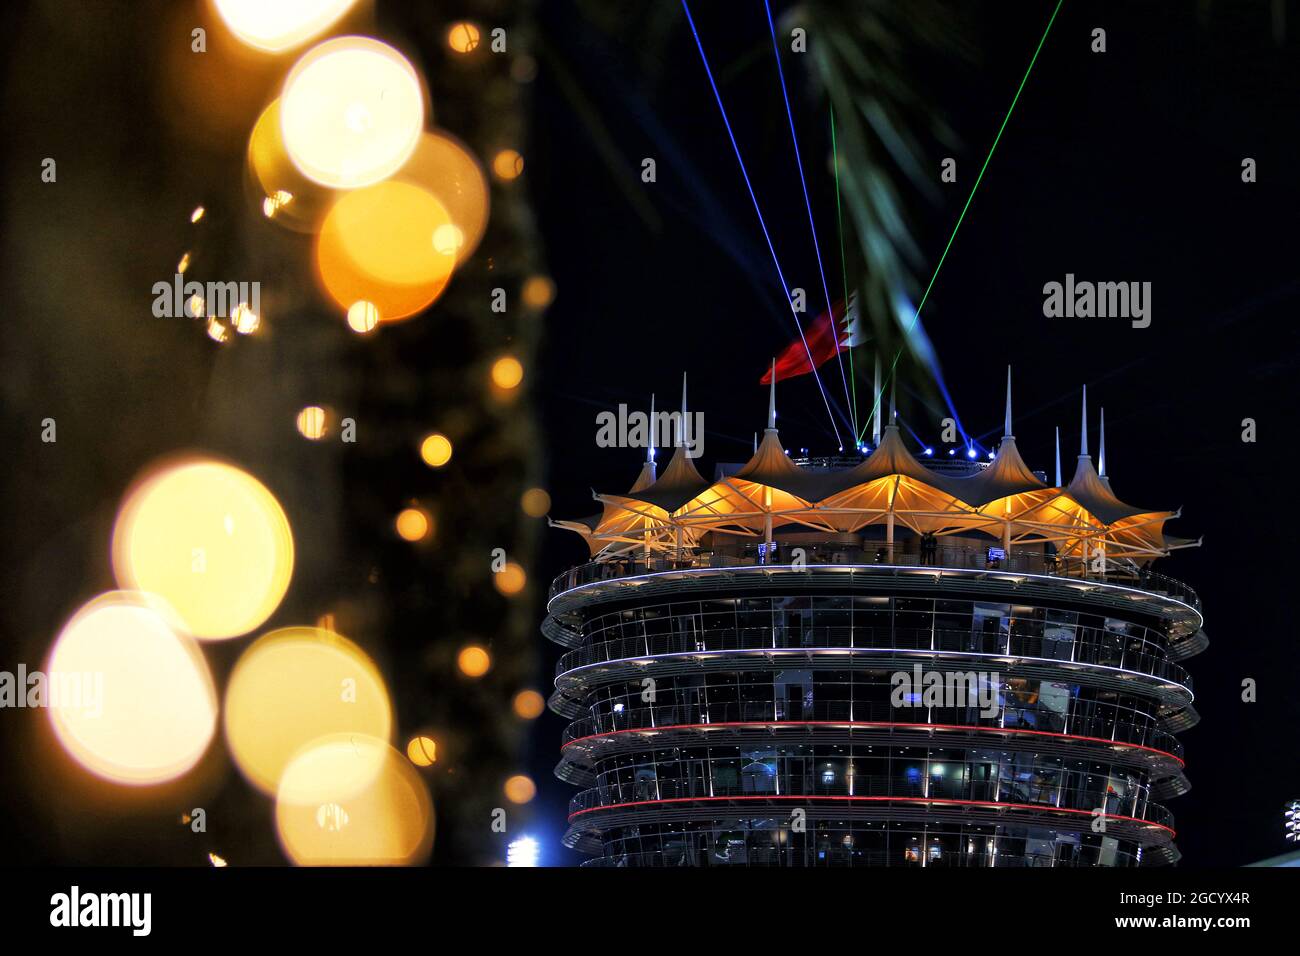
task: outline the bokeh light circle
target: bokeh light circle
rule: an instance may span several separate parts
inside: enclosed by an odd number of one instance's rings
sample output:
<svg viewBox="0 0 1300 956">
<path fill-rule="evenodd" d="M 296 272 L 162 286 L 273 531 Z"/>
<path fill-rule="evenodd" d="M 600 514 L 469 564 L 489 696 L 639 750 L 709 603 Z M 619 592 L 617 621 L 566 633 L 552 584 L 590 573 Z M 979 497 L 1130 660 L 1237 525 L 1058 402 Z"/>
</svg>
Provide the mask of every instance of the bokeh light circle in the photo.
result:
<svg viewBox="0 0 1300 956">
<path fill-rule="evenodd" d="M 73 759 L 96 775 L 116 783 L 141 786 L 163 783 L 183 775 L 199 761 L 213 736 L 217 718 L 217 698 L 207 665 L 193 640 L 178 631 L 178 624 L 160 601 L 144 593 L 117 591 L 101 595 L 80 608 L 63 628 L 44 667 L 51 695 L 58 687 L 59 699 L 50 698 L 48 711 L 56 737 Z"/>
<path fill-rule="evenodd" d="M 423 133 L 411 158 L 395 178 L 422 188 L 438 199 L 447 211 L 450 222 L 434 234 L 435 246 L 445 251 L 449 248 L 458 262 L 463 262 L 475 251 L 485 231 L 490 211 L 490 194 L 487 180 L 479 163 L 466 146 L 449 134 L 440 131 Z"/>
<path fill-rule="evenodd" d="M 329 296 L 345 310 L 362 300 L 374 306 L 380 322 L 392 322 L 411 316 L 428 306 L 445 288 L 456 262 L 456 255 L 440 252 L 432 239 L 439 228 L 451 222 L 447 209 L 428 191 L 414 184 L 393 180 L 341 195 L 326 215 L 316 242 L 316 265 L 322 285 Z"/>
<path fill-rule="evenodd" d="M 387 741 L 392 725 L 392 710 L 387 688 L 375 665 L 356 644 L 335 633 L 312 627 L 292 627 L 270 632 L 253 643 L 242 655 L 232 672 L 225 696 L 224 729 L 231 755 L 248 780 L 266 793 L 275 793 L 282 773 L 296 753 L 320 737 L 333 733 L 363 734 Z"/>
<path fill-rule="evenodd" d="M 411 764 L 383 740 L 361 734 L 335 734 L 318 740 L 295 756 L 285 769 L 276 794 L 276 823 L 281 845 L 289 859 L 299 865 L 414 865 L 425 861 L 431 851 L 434 832 L 434 811 L 426 787 Z"/>
<path fill-rule="evenodd" d="M 398 171 L 414 151 L 424 123 L 425 107 L 420 80 L 410 63 L 395 49 L 369 37 L 348 36 L 329 40 L 311 49 L 296 63 L 286 79 L 281 96 L 280 121 L 284 144 L 293 163 L 308 179 L 331 188 L 350 189 L 377 183 Z"/>
<path fill-rule="evenodd" d="M 322 32 L 339 19 L 354 5 L 354 0 L 243 0 L 214 0 L 214 5 L 224 23 L 237 38 L 250 47 L 270 53 L 279 53 L 296 47 Z"/>
<path fill-rule="evenodd" d="M 407 757 L 415 766 L 426 767 L 433 765 L 436 761 L 436 742 L 430 737 L 422 735 L 411 738 L 407 745 Z"/>
<path fill-rule="evenodd" d="M 429 433 L 421 442 L 420 451 L 422 459 L 428 466 L 435 468 L 443 467 L 452 459 L 453 447 L 451 442 L 446 436 L 439 433 Z"/>
<path fill-rule="evenodd" d="M 491 658 L 486 649 L 477 645 L 468 645 L 458 653 L 457 662 L 458 667 L 464 675 L 473 678 L 477 678 L 486 674 L 491 666 Z"/>
<path fill-rule="evenodd" d="M 223 639 L 245 634 L 262 624 L 274 611 L 288 589 L 294 564 L 294 545 L 289 523 L 279 503 L 266 487 L 240 468 L 210 459 L 194 458 L 156 469 L 129 491 L 117 517 L 112 540 L 112 559 L 116 579 L 122 588 L 150 592 L 167 601 L 193 636 L 205 639 Z"/>
</svg>

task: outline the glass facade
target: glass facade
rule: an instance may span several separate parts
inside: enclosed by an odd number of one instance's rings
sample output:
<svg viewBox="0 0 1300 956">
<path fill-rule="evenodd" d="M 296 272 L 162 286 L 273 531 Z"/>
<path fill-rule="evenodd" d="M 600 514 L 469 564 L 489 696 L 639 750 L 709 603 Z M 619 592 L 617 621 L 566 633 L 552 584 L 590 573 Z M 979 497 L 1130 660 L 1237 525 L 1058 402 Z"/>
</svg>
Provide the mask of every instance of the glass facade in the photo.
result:
<svg viewBox="0 0 1300 956">
<path fill-rule="evenodd" d="M 1171 717 L 1191 702 L 1190 680 L 1171 656 L 1171 624 L 1145 607 L 1128 614 L 1063 584 L 1054 597 L 1011 602 L 992 584 L 948 594 L 837 593 L 829 586 L 809 594 L 782 587 L 780 576 L 734 597 L 687 586 L 604 600 L 587 598 L 563 620 L 572 648 L 558 662 L 556 708 L 570 717 L 559 774 L 581 788 L 571 803 L 567 842 L 594 854 L 593 866 L 1130 866 L 1174 859 L 1172 815 L 1155 800 L 1166 780 L 1181 778 L 1181 747 L 1170 731 Z M 944 677 L 938 694 L 915 682 L 923 671 Z"/>
</svg>

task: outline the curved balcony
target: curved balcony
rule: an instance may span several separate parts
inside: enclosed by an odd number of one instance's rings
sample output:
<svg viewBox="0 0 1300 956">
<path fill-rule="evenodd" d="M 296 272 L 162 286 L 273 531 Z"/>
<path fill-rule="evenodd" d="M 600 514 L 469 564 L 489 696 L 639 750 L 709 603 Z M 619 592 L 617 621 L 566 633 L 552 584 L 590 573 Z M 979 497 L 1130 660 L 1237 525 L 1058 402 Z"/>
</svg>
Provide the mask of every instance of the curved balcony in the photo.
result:
<svg viewBox="0 0 1300 956">
<path fill-rule="evenodd" d="M 561 655 L 554 672 L 557 680 L 572 671 L 593 665 L 675 655 L 713 654 L 731 651 L 805 651 L 842 648 L 865 652 L 929 652 L 972 656 L 974 661 L 1024 660 L 1078 674 L 1089 668 L 1102 668 L 1110 672 L 1151 677 L 1185 689 L 1190 699 L 1192 688 L 1190 675 L 1184 668 L 1163 657 L 1145 652 L 1131 653 L 1123 646 L 1117 656 L 1109 645 L 1071 642 L 1069 658 L 1044 657 L 1042 638 L 1002 634 L 993 637 L 965 630 L 927 628 L 814 626 L 800 629 L 759 627 L 633 637 L 593 643 Z"/>
<path fill-rule="evenodd" d="M 735 816 L 736 808 L 750 803 L 768 808 L 788 808 L 823 802 L 837 805 L 837 811 L 874 804 L 913 804 L 923 809 L 937 807 L 968 813 L 1006 813 L 1042 814 L 1062 821 L 1073 820 L 1075 829 L 1088 829 L 1097 810 L 1101 810 L 1109 824 L 1142 829 L 1158 828 L 1160 842 L 1174 838 L 1174 817 L 1166 808 L 1143 797 L 1121 799 L 1101 793 L 1073 792 L 1074 799 L 1067 799 L 1064 789 L 1008 785 L 1008 781 L 972 782 L 965 781 L 917 783 L 894 777 L 861 775 L 853 778 L 852 787 L 810 781 L 808 792 L 795 794 L 759 793 L 743 786 L 712 786 L 704 792 L 688 793 L 689 781 L 657 781 L 653 790 L 614 786 L 595 787 L 578 793 L 569 803 L 569 821 L 576 826 L 585 816 L 633 810 L 666 819 L 668 810 L 683 809 L 715 816 Z M 600 825 L 583 821 L 581 827 Z M 890 809 L 891 818 L 900 816 Z M 765 815 L 765 811 L 745 811 Z"/>
<path fill-rule="evenodd" d="M 1180 602 L 1200 614 L 1201 602 L 1195 591 L 1181 581 L 1146 569 L 1109 561 L 1102 572 L 1096 572 L 1086 559 L 1050 555 L 1041 550 L 1010 550 L 1002 559 L 990 560 L 990 548 L 941 547 L 923 556 L 916 541 L 910 540 L 889 545 L 861 548 L 822 545 L 805 547 L 807 564 L 802 570 L 818 568 L 932 568 L 1057 578 L 1100 585 L 1117 585 Z M 651 574 L 699 569 L 787 568 L 791 565 L 762 563 L 757 555 L 733 555 L 702 551 L 684 550 L 643 556 L 633 555 L 591 561 L 573 568 L 555 578 L 549 589 L 548 602 L 564 593 L 589 584 Z"/>
<path fill-rule="evenodd" d="M 932 735 L 935 731 L 998 735 L 1006 739 L 1024 739 L 1029 747 L 1061 740 L 1072 751 L 1074 742 L 1109 749 L 1136 750 L 1174 771 L 1183 765 L 1184 747 L 1177 739 L 1154 726 L 1154 720 L 1120 720 L 1104 715 L 1052 714 L 1035 708 L 1000 706 L 996 714 L 987 718 L 976 708 L 946 708 L 916 709 L 916 721 L 899 720 L 908 712 L 888 705 L 845 700 L 818 700 L 791 711 L 783 702 L 730 702 L 710 704 L 707 708 L 665 705 L 632 708 L 573 721 L 564 729 L 562 751 L 580 745 L 593 746 L 599 740 L 610 746 L 601 753 L 656 746 L 643 738 L 679 729 L 705 733 L 715 729 L 750 727 L 760 731 L 821 727 L 851 731 L 876 729 L 890 733 L 899 730 Z M 637 735 L 625 746 L 612 747 L 618 735 Z M 950 746 L 945 736 L 932 737 L 935 746 Z"/>
</svg>

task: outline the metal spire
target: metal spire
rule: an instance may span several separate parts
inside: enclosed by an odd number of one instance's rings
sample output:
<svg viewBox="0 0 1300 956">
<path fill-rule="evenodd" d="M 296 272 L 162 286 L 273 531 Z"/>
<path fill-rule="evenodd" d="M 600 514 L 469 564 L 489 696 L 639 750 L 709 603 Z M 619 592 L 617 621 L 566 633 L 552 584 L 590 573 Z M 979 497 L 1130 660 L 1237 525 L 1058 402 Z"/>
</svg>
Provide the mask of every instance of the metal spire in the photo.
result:
<svg viewBox="0 0 1300 956">
<path fill-rule="evenodd" d="M 881 365 L 879 352 L 875 357 L 873 388 L 873 408 L 872 412 L 873 424 L 873 444 L 879 447 L 881 432 L 880 416 L 881 390 L 880 384 L 881 374 Z"/>
<path fill-rule="evenodd" d="M 767 429 L 775 429 L 776 425 L 775 394 L 776 381 L 775 368 L 775 359 L 773 359 L 772 364 Z"/>
<path fill-rule="evenodd" d="M 682 392 L 681 415 L 678 425 L 678 439 L 677 444 L 682 445 L 685 441 L 685 433 L 687 417 L 687 373 L 683 372 Z"/>
<path fill-rule="evenodd" d="M 1012 427 L 1012 410 L 1011 387 L 1011 366 L 1008 364 L 1004 432 L 1003 438 L 1013 438 Z"/>
<path fill-rule="evenodd" d="M 655 397 L 652 392 L 650 407 L 649 430 L 647 444 L 646 463 L 653 463 L 654 459 L 656 423 L 655 414 Z"/>
<path fill-rule="evenodd" d="M 1106 478 L 1105 436 L 1104 413 L 1104 406 L 1100 411 L 1099 463 L 1099 477 Z"/>
<path fill-rule="evenodd" d="M 1061 455 L 1060 452 L 1060 430 L 1058 425 L 1055 430 L 1055 487 L 1062 487 Z"/>
<path fill-rule="evenodd" d="M 1080 457 L 1088 457 L 1088 425 L 1087 416 L 1086 383 L 1083 387 L 1082 409 L 1081 418 L 1081 434 Z"/>
</svg>

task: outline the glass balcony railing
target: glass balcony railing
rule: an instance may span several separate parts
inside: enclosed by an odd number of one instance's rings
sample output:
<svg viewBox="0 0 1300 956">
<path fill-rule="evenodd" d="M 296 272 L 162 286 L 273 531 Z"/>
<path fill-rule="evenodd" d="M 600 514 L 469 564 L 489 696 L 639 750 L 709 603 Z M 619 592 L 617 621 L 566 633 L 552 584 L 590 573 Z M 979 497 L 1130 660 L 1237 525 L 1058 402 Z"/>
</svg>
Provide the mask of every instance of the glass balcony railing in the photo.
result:
<svg viewBox="0 0 1300 956">
<path fill-rule="evenodd" d="M 956 728 L 980 728 L 1065 736 L 1151 749 L 1183 758 L 1183 745 L 1171 735 L 1157 728 L 1153 718 L 1136 719 L 1127 715 L 1117 718 L 1109 713 L 1062 713 L 1031 707 L 999 705 L 996 713 L 988 717 L 977 707 L 931 707 L 899 708 L 884 704 L 845 700 L 821 700 L 795 703 L 781 700 L 711 703 L 707 706 L 663 705 L 629 708 L 577 720 L 567 726 L 562 737 L 565 744 L 589 737 L 631 730 L 651 730 L 672 727 L 748 723 L 837 723 L 928 724 Z M 948 746 L 942 738 L 936 738 L 935 746 Z M 1091 708 L 1113 706 L 1091 703 Z"/>
<path fill-rule="evenodd" d="M 1200 612 L 1200 597 L 1184 583 L 1164 575 L 1120 561 L 1104 561 L 1099 571 L 1097 559 L 1059 556 L 1039 550 L 1010 550 L 996 557 L 1003 549 L 941 546 L 923 551 L 917 539 L 860 548 L 800 544 L 809 568 L 866 566 L 895 567 L 924 567 L 1029 574 L 1122 585 L 1178 600 Z M 701 569 L 743 568 L 767 565 L 788 566 L 791 562 L 791 546 L 783 546 L 764 560 L 759 557 L 757 546 L 740 555 L 691 550 L 660 552 L 648 556 L 632 554 L 587 562 L 560 575 L 551 583 L 549 598 L 586 584 L 653 573 Z"/>
<path fill-rule="evenodd" d="M 753 650 L 834 648 L 873 650 L 932 651 L 983 655 L 987 657 L 1016 657 L 1060 665 L 1062 669 L 1080 669 L 1076 665 L 1094 665 L 1153 677 L 1191 689 L 1191 677 L 1183 667 L 1155 654 L 1074 642 L 1050 647 L 1056 656 L 1047 655 L 1041 638 L 1003 634 L 990 635 L 969 630 L 949 630 L 934 628 L 808 626 L 804 627 L 761 627 L 692 631 L 684 627 L 679 633 L 649 634 L 591 643 L 562 655 L 556 666 L 556 677 L 583 666 L 619 660 L 632 660 L 663 655 Z"/>
</svg>

